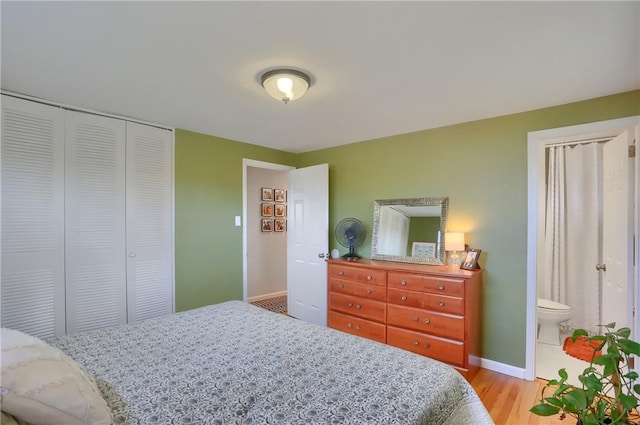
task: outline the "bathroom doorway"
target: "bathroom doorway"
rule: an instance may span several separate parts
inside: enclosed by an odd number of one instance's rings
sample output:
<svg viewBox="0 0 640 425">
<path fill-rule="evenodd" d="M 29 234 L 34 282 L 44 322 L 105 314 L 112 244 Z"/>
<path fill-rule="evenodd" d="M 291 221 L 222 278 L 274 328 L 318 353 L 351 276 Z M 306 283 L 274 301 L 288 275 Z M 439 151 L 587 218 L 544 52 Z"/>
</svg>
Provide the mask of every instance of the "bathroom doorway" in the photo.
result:
<svg viewBox="0 0 640 425">
<path fill-rule="evenodd" d="M 617 254 L 631 261 L 623 267 L 622 277 L 625 301 L 621 303 L 619 297 L 612 312 L 623 312 L 613 319 L 619 321 L 626 319 L 627 325 L 633 329 L 637 327 L 632 314 L 637 295 L 636 287 L 637 271 L 633 269 L 633 235 L 638 225 L 638 212 L 632 208 L 637 203 L 636 194 L 630 201 L 630 208 L 622 213 L 617 220 L 627 219 L 630 227 L 626 230 L 628 238 L 619 236 L 607 239 L 607 231 L 602 222 L 604 185 L 599 187 L 597 171 L 612 153 L 602 147 L 610 140 L 631 127 L 630 145 L 637 137 L 638 117 L 623 119 L 529 133 L 529 189 L 527 313 L 527 345 L 525 378 L 530 379 L 540 376 L 548 379 L 557 377 L 557 370 L 562 367 L 567 368 L 570 376 L 583 370 L 586 364 L 577 360 L 571 365 L 572 358 L 563 353 L 561 345 L 538 344 L 537 337 L 538 332 L 537 299 L 542 295 L 575 308 L 574 320 L 567 322 L 561 332 L 559 340 L 574 327 L 593 328 L 597 331 L 597 324 L 611 316 L 606 294 L 607 282 L 600 280 L 605 276 L 596 269 L 596 264 L 604 264 L 602 246 L 614 240 L 619 246 Z M 547 188 L 551 183 L 548 172 L 557 160 L 555 150 L 561 151 L 572 150 L 577 146 L 582 150 L 582 145 L 589 145 L 592 164 L 578 168 L 584 174 L 575 179 L 581 186 L 588 177 L 596 184 L 594 200 L 582 194 L 574 198 L 571 206 L 573 213 L 561 220 L 561 226 L 576 220 L 582 211 L 590 212 L 597 225 L 588 236 L 592 239 L 587 245 L 599 245 L 586 254 L 590 259 L 580 262 L 583 257 L 579 243 L 585 236 L 578 233 L 575 239 L 564 239 L 566 230 L 561 227 L 558 236 L 549 233 L 547 223 L 567 212 L 547 211 L 547 205 L 553 206 L 554 200 L 548 197 Z M 579 288 L 566 288 L 561 281 L 567 275 L 573 282 L 590 280 L 590 291 L 583 291 Z M 633 172 L 622 181 L 622 189 L 627 190 L 637 184 L 637 174 Z M 552 250 L 559 248 L 563 252 L 554 261 L 550 260 Z M 624 160 L 632 166 L 638 160 L 628 160 L 625 155 Z M 561 193 L 558 199 L 567 199 L 567 193 Z M 589 206 L 581 203 L 586 199 L 591 199 Z M 577 265 L 567 267 L 565 263 L 570 262 Z M 569 197 L 578 189 L 572 188 Z M 552 238 L 554 243 L 544 243 Z M 598 231 L 598 219 L 602 230 Z M 580 221 L 578 230 L 584 225 Z"/>
</svg>

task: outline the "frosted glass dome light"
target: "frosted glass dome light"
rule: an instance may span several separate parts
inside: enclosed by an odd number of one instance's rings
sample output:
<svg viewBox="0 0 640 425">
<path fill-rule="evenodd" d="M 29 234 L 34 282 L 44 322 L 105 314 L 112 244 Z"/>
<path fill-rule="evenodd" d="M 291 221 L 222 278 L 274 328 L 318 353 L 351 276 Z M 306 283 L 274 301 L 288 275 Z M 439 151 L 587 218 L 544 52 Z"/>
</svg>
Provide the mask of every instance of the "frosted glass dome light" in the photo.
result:
<svg viewBox="0 0 640 425">
<path fill-rule="evenodd" d="M 266 72 L 262 76 L 262 85 L 268 94 L 272 97 L 285 103 L 286 104 L 291 101 L 302 97 L 310 86 L 310 79 L 308 75 L 300 71 L 289 69 L 277 69 Z"/>
</svg>

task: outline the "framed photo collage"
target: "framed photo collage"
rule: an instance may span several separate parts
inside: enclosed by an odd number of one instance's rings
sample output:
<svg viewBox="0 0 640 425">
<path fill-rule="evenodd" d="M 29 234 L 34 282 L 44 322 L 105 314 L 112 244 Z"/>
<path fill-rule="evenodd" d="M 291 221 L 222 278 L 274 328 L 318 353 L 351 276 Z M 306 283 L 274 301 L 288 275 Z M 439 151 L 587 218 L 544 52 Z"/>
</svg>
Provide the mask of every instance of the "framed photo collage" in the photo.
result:
<svg viewBox="0 0 640 425">
<path fill-rule="evenodd" d="M 286 232 L 287 196 L 287 192 L 285 189 L 269 188 L 262 187 L 261 192 L 261 232 Z"/>
</svg>

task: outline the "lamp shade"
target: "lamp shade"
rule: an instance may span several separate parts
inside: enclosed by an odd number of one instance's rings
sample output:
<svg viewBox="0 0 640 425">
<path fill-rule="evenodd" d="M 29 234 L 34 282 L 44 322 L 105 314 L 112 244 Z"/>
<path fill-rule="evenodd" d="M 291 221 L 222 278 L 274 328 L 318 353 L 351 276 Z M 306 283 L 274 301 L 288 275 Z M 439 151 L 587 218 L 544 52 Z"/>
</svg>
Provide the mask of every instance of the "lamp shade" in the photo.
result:
<svg viewBox="0 0 640 425">
<path fill-rule="evenodd" d="M 310 85 L 310 79 L 308 75 L 300 71 L 289 69 L 276 69 L 267 72 L 262 75 L 262 85 L 268 94 L 274 98 L 282 101 L 286 104 L 290 101 L 298 99 L 305 94 Z"/>
<path fill-rule="evenodd" d="M 445 251 L 464 251 L 465 247 L 464 237 L 464 233 L 452 232 L 445 232 Z"/>
</svg>

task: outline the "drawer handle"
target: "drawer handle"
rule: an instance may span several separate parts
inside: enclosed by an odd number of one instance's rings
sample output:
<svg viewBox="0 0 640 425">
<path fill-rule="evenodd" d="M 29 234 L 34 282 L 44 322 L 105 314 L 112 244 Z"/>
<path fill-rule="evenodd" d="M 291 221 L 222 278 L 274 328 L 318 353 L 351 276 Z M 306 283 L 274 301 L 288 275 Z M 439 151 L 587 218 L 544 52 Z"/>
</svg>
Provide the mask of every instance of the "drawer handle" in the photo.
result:
<svg viewBox="0 0 640 425">
<path fill-rule="evenodd" d="M 360 304 L 356 304 L 356 308 L 359 309 L 361 308 L 361 305 Z"/>
<path fill-rule="evenodd" d="M 440 290 L 444 290 L 445 288 L 444 284 L 439 284 L 438 289 Z"/>
<path fill-rule="evenodd" d="M 430 345 L 428 342 L 424 344 L 424 347 L 428 349 L 429 347 L 430 349 Z"/>
<path fill-rule="evenodd" d="M 358 330 L 362 329 L 361 328 L 360 325 L 356 325 L 355 329 Z"/>
<path fill-rule="evenodd" d="M 443 301 L 440 301 L 439 304 L 439 306 L 443 307 L 445 304 Z"/>
<path fill-rule="evenodd" d="M 374 278 L 370 275 L 368 275 L 367 278 L 368 281 L 370 281 Z"/>
<path fill-rule="evenodd" d="M 404 295 L 402 295 L 401 298 L 402 301 L 406 301 L 407 299 L 408 298 Z"/>
<path fill-rule="evenodd" d="M 401 285 L 405 286 L 407 285 L 407 281 L 406 280 L 402 280 L 401 283 Z"/>
<path fill-rule="evenodd" d="M 348 307 L 353 307 L 353 303 L 348 303 Z"/>
<path fill-rule="evenodd" d="M 339 287 L 340 288 L 344 288 L 344 284 L 340 284 Z"/>
<path fill-rule="evenodd" d="M 426 318 L 424 321 L 425 324 L 430 324 L 430 319 Z"/>
<path fill-rule="evenodd" d="M 338 274 L 339 276 L 343 276 L 344 275 L 344 271 L 339 271 Z"/>
<path fill-rule="evenodd" d="M 419 341 L 415 340 L 413 341 L 413 345 L 418 346 L 419 345 Z"/>
<path fill-rule="evenodd" d="M 367 294 L 372 294 L 372 290 L 370 289 L 368 289 L 367 292 Z"/>
<path fill-rule="evenodd" d="M 419 321 L 419 317 L 418 316 L 414 316 L 413 319 L 413 321 L 417 322 Z"/>
<path fill-rule="evenodd" d="M 351 325 L 353 324 L 349 323 L 348 322 L 347 327 L 351 328 L 353 326 Z"/>
</svg>

